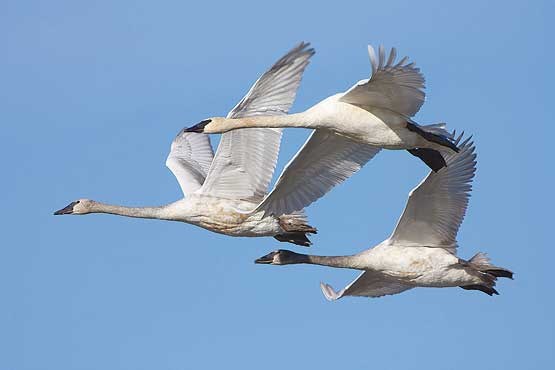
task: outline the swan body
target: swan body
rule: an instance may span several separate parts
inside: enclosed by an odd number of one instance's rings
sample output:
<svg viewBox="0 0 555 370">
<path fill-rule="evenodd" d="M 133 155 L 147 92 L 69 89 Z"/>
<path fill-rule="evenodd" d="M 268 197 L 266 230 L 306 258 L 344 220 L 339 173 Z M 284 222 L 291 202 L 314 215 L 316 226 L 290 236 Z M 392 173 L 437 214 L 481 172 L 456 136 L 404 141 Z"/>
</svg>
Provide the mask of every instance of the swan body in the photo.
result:
<svg viewBox="0 0 555 370">
<path fill-rule="evenodd" d="M 227 235 L 252 237 L 261 236 L 273 236 L 294 231 L 295 227 L 310 228 L 310 226 L 303 226 L 306 220 L 303 214 L 284 215 L 280 217 L 272 216 L 266 216 L 261 212 L 252 213 L 240 212 L 241 209 L 253 209 L 257 204 L 251 202 L 214 197 L 192 194 L 185 198 L 160 207 L 127 207 L 111 205 L 87 199 L 80 199 L 72 203 L 67 207 L 55 213 L 81 215 L 92 213 L 105 213 L 137 218 L 147 218 L 181 222 L 198 226 L 211 231 Z"/>
<path fill-rule="evenodd" d="M 377 154 L 381 149 L 406 150 L 423 160 L 432 170 L 437 172 L 446 165 L 443 152 L 458 152 L 444 124 L 420 126 L 410 118 L 416 114 L 424 102 L 424 77 L 416 67 L 405 58 L 396 63 L 396 51 L 393 47 L 388 57 L 381 46 L 377 56 L 373 48 L 369 45 L 369 53 L 372 66 L 372 75 L 370 79 L 360 81 L 347 91 L 330 96 L 303 112 L 283 115 L 260 115 L 245 117 L 213 117 L 191 127 L 186 131 L 201 133 L 224 133 L 243 128 L 280 128 L 293 127 L 313 129 L 313 132 L 302 148 L 285 168 L 283 175 L 287 175 L 287 192 L 268 194 L 267 199 L 256 210 L 262 210 L 268 214 L 279 214 L 301 210 L 352 175 Z M 307 180 L 316 175 L 318 181 Z M 272 199 L 279 196 L 281 200 Z"/>
<path fill-rule="evenodd" d="M 389 277 L 397 279 L 408 285 L 426 287 L 453 287 L 481 283 L 480 277 L 469 274 L 465 269 L 452 268 L 459 263 L 459 258 L 451 252 L 442 248 L 418 247 L 408 247 L 392 244 L 386 241 L 363 253 L 359 256 L 364 260 L 363 270 L 379 271 Z"/>
<path fill-rule="evenodd" d="M 311 245 L 306 233 L 316 233 L 316 229 L 308 225 L 302 209 L 278 214 L 267 214 L 256 209 L 266 195 L 275 168 L 281 140 L 281 129 L 262 128 L 235 131 L 223 134 L 217 150 L 214 154 L 208 135 L 181 130 L 173 141 L 166 163 L 178 181 L 185 198 L 160 207 L 128 207 L 106 204 L 86 199 L 81 199 L 54 213 L 58 215 L 68 214 L 106 213 L 130 217 L 149 218 L 189 223 L 224 235 L 253 237 L 272 236 L 281 241 L 306 246 Z M 246 95 L 227 115 L 231 118 L 246 117 L 263 114 L 267 116 L 286 114 L 294 100 L 303 73 L 315 51 L 302 42 L 280 59 L 258 79 Z"/>
<path fill-rule="evenodd" d="M 325 129 L 331 131 L 335 134 L 363 144 L 367 144 L 386 149 L 396 150 L 419 147 L 438 148 L 438 144 L 430 142 L 417 134 L 406 129 L 407 118 L 388 110 L 379 108 L 363 107 L 343 102 L 341 99 L 344 93 L 331 96 L 318 103 L 303 113 L 280 117 L 277 121 L 286 122 L 282 124 L 290 124 L 290 122 L 308 122 L 307 128 Z M 336 122 L 342 122 L 339 127 Z"/>
<path fill-rule="evenodd" d="M 186 198 L 178 201 L 167 207 L 170 211 L 167 215 L 169 219 L 189 223 L 217 233 L 233 236 L 244 236 L 249 237 L 266 236 L 270 236 L 291 231 L 295 227 L 287 228 L 292 222 L 305 223 L 306 221 L 302 214 L 284 215 L 280 217 L 272 216 L 264 216 L 262 212 L 250 213 L 239 212 L 242 210 L 253 210 L 258 204 L 246 201 L 225 199 L 196 194 L 192 194 Z"/>
<path fill-rule="evenodd" d="M 372 248 L 351 256 L 313 256 L 300 254 L 285 250 L 279 250 L 257 259 L 256 263 L 282 265 L 303 263 L 321 265 L 333 267 L 358 269 L 364 271 L 351 284 L 337 292 L 329 285 L 322 283 L 321 288 L 326 298 L 330 300 L 338 299 L 344 296 L 357 296 L 376 297 L 399 293 L 417 287 L 460 287 L 467 290 L 479 290 L 489 295 L 498 294 L 494 287 L 498 277 L 512 278 L 513 273 L 506 269 L 493 265 L 484 253 L 479 253 L 467 261 L 456 256 L 457 245 L 456 235 L 464 217 L 476 168 L 476 157 L 474 144 L 467 139 L 459 145 L 461 152 L 444 154 L 448 165 L 436 173 L 432 171 L 410 194 L 406 207 L 392 235 L 384 241 Z M 459 144 L 462 134 L 455 142 Z"/>
</svg>

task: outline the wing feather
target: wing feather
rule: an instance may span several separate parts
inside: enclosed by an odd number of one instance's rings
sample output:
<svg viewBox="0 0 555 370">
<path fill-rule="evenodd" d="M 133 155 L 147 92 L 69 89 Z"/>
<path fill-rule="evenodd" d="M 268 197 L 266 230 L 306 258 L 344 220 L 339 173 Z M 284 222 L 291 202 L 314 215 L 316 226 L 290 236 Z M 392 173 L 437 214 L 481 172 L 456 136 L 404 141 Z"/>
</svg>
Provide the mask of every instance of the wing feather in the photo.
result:
<svg viewBox="0 0 555 370">
<path fill-rule="evenodd" d="M 321 282 L 321 288 L 324 295 L 330 301 L 338 299 L 345 296 L 381 297 L 381 296 L 397 294 L 410 289 L 414 287 L 409 285 L 408 285 L 379 272 L 371 271 L 363 271 L 357 278 L 346 287 L 338 292 L 337 292 L 329 285 Z"/>
<path fill-rule="evenodd" d="M 427 246 L 449 248 L 456 249 L 456 235 L 465 215 L 472 188 L 472 182 L 476 169 L 476 158 L 475 147 L 470 137 L 458 145 L 464 135 L 460 135 L 454 143 L 460 147 L 459 153 L 443 152 L 447 165 L 436 173 L 432 171 L 417 187 L 410 192 L 406 207 L 395 229 L 389 239 L 391 242 L 398 243 L 408 246 Z"/>
<path fill-rule="evenodd" d="M 380 148 L 365 144 L 355 142 L 326 130 L 315 130 L 296 155 L 285 168 L 278 179 L 274 188 L 259 205 L 255 211 L 263 211 L 267 214 L 281 215 L 301 210 L 320 198 L 334 187 L 344 181 L 356 172 L 379 152 Z"/>
<path fill-rule="evenodd" d="M 186 132 L 183 130 L 178 133 L 171 145 L 171 149 L 166 161 L 166 165 L 176 177 L 184 195 L 189 194 L 199 189 L 204 182 L 213 158 L 213 150 L 211 145 L 209 136 L 204 134 Z"/>
<path fill-rule="evenodd" d="M 409 58 L 403 57 L 400 62 L 394 65 L 397 54 L 395 47 L 391 49 L 387 62 L 385 62 L 385 52 L 384 47 L 380 46 L 377 58 L 373 48 L 369 45 L 368 50 L 372 68 L 372 74 L 371 78 L 360 81 L 343 95 L 340 99 L 340 101 L 360 106 L 387 109 L 409 117 L 411 117 L 416 114 L 424 102 L 425 98 L 424 88 L 425 80 L 419 69 L 413 63 L 405 64 Z"/>
<path fill-rule="evenodd" d="M 281 139 L 282 130 L 270 128 L 249 128 L 227 132 L 223 134 L 213 162 L 201 191 L 225 198 L 247 200 L 255 202 L 261 201 L 266 194 L 276 165 Z M 301 43 L 281 58 L 266 72 L 258 79 L 246 95 L 228 114 L 227 118 L 237 118 L 260 115 L 279 115 L 286 114 L 292 105 L 304 71 L 309 62 L 310 57 L 314 54 L 314 49 L 308 47 L 309 43 Z"/>
</svg>

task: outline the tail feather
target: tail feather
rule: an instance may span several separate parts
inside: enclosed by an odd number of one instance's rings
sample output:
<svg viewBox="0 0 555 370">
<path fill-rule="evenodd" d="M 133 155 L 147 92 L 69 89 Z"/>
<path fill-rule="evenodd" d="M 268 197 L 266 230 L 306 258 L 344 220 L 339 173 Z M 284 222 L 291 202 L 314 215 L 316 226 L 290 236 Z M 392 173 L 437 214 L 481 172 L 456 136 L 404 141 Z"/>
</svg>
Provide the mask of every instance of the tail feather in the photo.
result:
<svg viewBox="0 0 555 370">
<path fill-rule="evenodd" d="M 318 229 L 309 225 L 307 218 L 303 211 L 299 211 L 287 215 L 283 215 L 279 217 L 279 223 L 283 230 L 287 232 L 302 232 L 316 234 Z"/>
<path fill-rule="evenodd" d="M 463 261 L 462 264 L 467 268 L 469 272 L 480 277 L 482 281 L 482 284 L 477 284 L 462 286 L 460 287 L 467 290 L 479 290 L 489 295 L 499 294 L 494 288 L 497 278 L 506 278 L 513 279 L 513 272 L 507 269 L 493 265 L 488 257 L 485 253 L 479 252 L 468 261 Z"/>
<path fill-rule="evenodd" d="M 507 269 L 493 265 L 486 253 L 479 252 L 470 259 L 468 262 L 480 271 L 492 275 L 497 278 L 498 277 L 503 277 L 513 279 L 513 272 Z"/>
<path fill-rule="evenodd" d="M 486 267 L 491 265 L 491 261 L 487 254 L 482 252 L 477 252 L 468 262 L 473 265 L 480 268 Z"/>
<path fill-rule="evenodd" d="M 317 234 L 317 229 L 309 225 L 306 216 L 303 211 L 299 211 L 286 215 L 279 216 L 279 224 L 284 232 L 274 236 L 279 242 L 287 242 L 303 246 L 309 246 L 312 244 L 306 234 Z"/>
</svg>

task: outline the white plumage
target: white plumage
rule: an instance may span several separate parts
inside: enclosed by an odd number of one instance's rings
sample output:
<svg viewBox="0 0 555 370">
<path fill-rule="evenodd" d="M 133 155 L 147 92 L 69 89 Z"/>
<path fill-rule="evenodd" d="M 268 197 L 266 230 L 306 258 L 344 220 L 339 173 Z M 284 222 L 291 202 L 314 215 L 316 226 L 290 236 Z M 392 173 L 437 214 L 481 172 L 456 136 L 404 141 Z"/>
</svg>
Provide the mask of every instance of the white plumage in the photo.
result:
<svg viewBox="0 0 555 370">
<path fill-rule="evenodd" d="M 476 166 L 476 157 L 474 144 L 467 139 L 461 143 L 462 134 L 455 142 L 460 145 L 460 153 L 445 153 L 447 165 L 436 173 L 432 172 L 411 192 L 405 209 L 392 235 L 386 240 L 374 247 L 352 256 L 339 256 L 335 257 L 303 255 L 284 250 L 278 250 L 260 258 L 255 262 L 280 265 L 304 263 L 344 268 L 352 268 L 364 271 L 351 283 L 336 293 L 329 284 L 320 284 L 326 299 L 333 300 L 346 296 L 356 296 L 377 297 L 399 293 L 417 287 L 460 287 L 470 290 L 480 290 L 490 295 L 498 293 L 494 288 L 496 279 L 500 277 L 512 278 L 512 271 L 492 265 L 483 253 L 479 253 L 467 262 L 456 256 L 456 236 L 467 207 Z"/>
<path fill-rule="evenodd" d="M 372 67 L 372 75 L 371 79 L 361 80 L 344 94 L 339 101 L 361 106 L 368 106 L 390 110 L 398 113 L 407 117 L 412 117 L 419 111 L 425 100 L 425 80 L 419 68 L 415 67 L 413 63 L 405 64 L 409 58 L 403 57 L 398 63 L 394 64 L 397 53 L 395 48 L 392 48 L 387 62 L 385 62 L 385 51 L 381 45 L 379 49 L 379 61 L 373 48 L 370 44 L 368 50 Z"/>
<path fill-rule="evenodd" d="M 136 208 L 108 205 L 85 199 L 74 202 L 55 214 L 109 213 L 133 217 L 154 218 L 191 223 L 215 232 L 233 236 L 274 236 L 279 240 L 304 245 L 311 244 L 305 234 L 317 232 L 309 226 L 301 209 L 277 215 L 265 215 L 261 212 L 252 212 L 267 193 L 277 160 L 281 139 L 281 129 L 269 128 L 259 128 L 233 131 L 223 134 L 215 155 L 212 149 L 208 135 L 181 130 L 174 140 L 166 164 L 178 180 L 185 198 L 165 206 Z M 306 43 L 301 43 L 280 59 L 256 81 L 247 94 L 228 114 L 229 119 L 262 115 L 285 115 L 293 102 L 305 68 L 314 52 Z"/>
<path fill-rule="evenodd" d="M 447 161 L 448 169 L 436 173 L 432 172 L 414 189 L 410 192 L 406 207 L 395 229 L 389 239 L 392 244 L 437 246 L 443 248 L 456 248 L 456 235 L 465 215 L 472 187 L 471 183 L 476 169 L 476 155 L 474 151 L 474 147 L 468 144 L 468 139 L 463 143 L 461 155 L 449 155 Z"/>
<path fill-rule="evenodd" d="M 248 200 L 252 202 L 260 202 L 267 192 L 277 161 L 282 134 L 281 129 L 271 128 L 240 130 L 229 132 L 223 134 L 206 182 L 200 192 L 224 198 Z M 294 101 L 304 70 L 308 64 L 310 58 L 314 53 L 313 49 L 307 49 L 308 44 L 301 43 L 278 61 L 265 73 L 258 79 L 246 95 L 228 114 L 226 118 L 239 118 L 263 115 L 267 116 L 282 115 L 287 113 Z"/>
<path fill-rule="evenodd" d="M 303 209 L 356 172 L 382 148 L 391 149 L 406 149 L 423 160 L 435 171 L 444 166 L 445 162 L 439 150 L 447 147 L 457 150 L 443 124 L 420 126 L 410 119 L 424 103 L 424 78 L 418 69 L 405 58 L 396 63 L 396 50 L 392 49 L 388 57 L 381 46 L 377 58 L 374 51 L 369 45 L 369 53 L 372 66 L 372 75 L 370 79 L 362 80 L 346 92 L 334 95 L 318 103 L 304 112 L 294 114 L 273 116 L 266 114 L 244 117 L 210 118 L 207 124 L 193 126 L 189 130 L 210 133 L 228 133 L 240 128 L 270 128 L 299 127 L 316 129 L 302 148 L 287 166 L 278 182 L 275 190 L 268 195 L 256 210 L 278 215 Z"/>
<path fill-rule="evenodd" d="M 375 155 L 379 152 L 380 148 L 355 142 L 326 130 L 315 130 L 304 145 L 287 165 L 277 181 L 275 187 L 258 206 L 256 211 L 263 211 L 267 214 L 284 214 L 296 210 L 303 209 L 324 195 L 335 186 L 348 178 L 358 170 Z"/>
<path fill-rule="evenodd" d="M 205 180 L 214 156 L 209 136 L 205 135 L 193 134 L 181 131 L 172 142 L 171 149 L 166 161 L 166 165 L 172 172 L 178 181 L 184 195 L 192 193 L 200 189 Z"/>
</svg>

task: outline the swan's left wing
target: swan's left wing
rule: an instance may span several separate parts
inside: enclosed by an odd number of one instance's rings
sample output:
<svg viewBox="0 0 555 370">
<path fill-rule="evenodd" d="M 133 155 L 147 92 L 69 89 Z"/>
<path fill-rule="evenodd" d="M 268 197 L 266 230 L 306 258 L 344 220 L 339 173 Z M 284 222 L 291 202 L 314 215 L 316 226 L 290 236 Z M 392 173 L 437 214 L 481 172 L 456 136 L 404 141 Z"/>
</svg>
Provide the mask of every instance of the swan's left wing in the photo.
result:
<svg viewBox="0 0 555 370">
<path fill-rule="evenodd" d="M 330 285 L 323 283 L 320 284 L 323 294 L 329 301 L 336 300 L 345 296 L 381 297 L 381 296 L 397 294 L 410 289 L 414 287 L 398 281 L 381 273 L 372 271 L 364 271 L 352 282 L 346 287 L 338 292 L 335 291 Z"/>
<path fill-rule="evenodd" d="M 277 161 L 282 133 L 281 129 L 265 128 L 248 128 L 227 132 L 223 134 L 212 165 L 201 191 L 216 196 L 232 199 L 239 199 L 259 202 L 267 192 Z M 236 118 L 261 115 L 279 115 L 286 114 L 293 103 L 304 71 L 315 51 L 306 43 L 301 43 L 276 62 L 273 66 L 258 79 L 246 95 L 228 114 L 227 118 Z"/>
<path fill-rule="evenodd" d="M 171 149 L 166 161 L 166 165 L 172 172 L 177 179 L 184 195 L 189 194 L 199 189 L 205 180 L 208 170 L 213 159 L 213 150 L 210 141 L 209 136 L 205 134 L 185 132 L 183 129 L 177 135 L 171 145 Z"/>
<path fill-rule="evenodd" d="M 316 129 L 295 156 L 287 165 L 278 179 L 274 188 L 264 199 L 254 212 L 263 211 L 267 214 L 282 215 L 301 210 L 320 198 L 334 187 L 347 179 L 361 168 L 380 151 L 379 147 L 358 143 L 327 130 Z"/>
<path fill-rule="evenodd" d="M 472 187 L 472 182 L 476 169 L 476 160 L 475 147 L 468 137 L 460 146 L 461 134 L 454 143 L 460 148 L 459 153 L 446 152 L 442 153 L 448 165 L 437 172 L 431 172 L 409 195 L 406 207 L 395 229 L 389 239 L 393 243 L 409 246 L 421 246 L 440 247 L 454 250 L 456 246 L 456 235 L 465 215 Z"/>
<path fill-rule="evenodd" d="M 423 104 L 425 99 L 424 86 L 425 80 L 419 69 L 412 63 L 406 63 L 407 57 L 403 58 L 397 63 L 395 63 L 396 55 L 396 49 L 392 48 L 387 61 L 384 48 L 380 46 L 377 58 L 373 48 L 369 45 L 368 50 L 372 66 L 372 75 L 370 79 L 363 80 L 359 82 L 344 94 L 340 99 L 340 101 L 364 107 L 373 107 L 391 110 L 407 117 L 411 117 L 416 114 Z"/>
<path fill-rule="evenodd" d="M 309 47 L 309 43 L 302 42 L 281 58 L 267 71 L 257 80 L 248 92 L 236 106 L 228 113 L 227 118 L 238 118 L 261 115 L 280 115 L 287 114 L 296 97 L 296 93 L 301 81 L 303 73 L 308 64 L 310 59 L 315 53 L 314 49 Z"/>
</svg>

